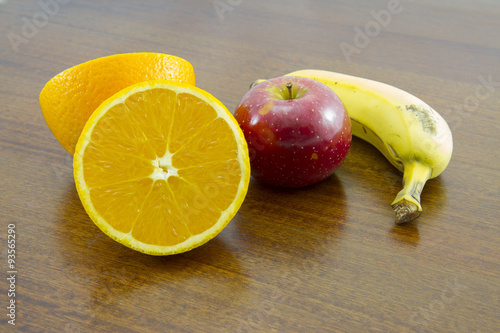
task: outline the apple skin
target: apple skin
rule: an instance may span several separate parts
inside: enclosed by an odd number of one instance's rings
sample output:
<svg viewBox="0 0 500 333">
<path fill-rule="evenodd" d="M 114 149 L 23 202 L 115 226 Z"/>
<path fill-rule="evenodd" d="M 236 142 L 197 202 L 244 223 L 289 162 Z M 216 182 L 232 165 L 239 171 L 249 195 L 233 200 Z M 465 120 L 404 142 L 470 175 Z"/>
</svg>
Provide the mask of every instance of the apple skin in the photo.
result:
<svg viewBox="0 0 500 333">
<path fill-rule="evenodd" d="M 351 123 L 343 104 L 336 94 L 328 87 L 319 81 L 301 77 L 285 76 L 267 80 L 251 88 L 242 98 L 235 111 L 234 115 L 245 136 L 249 149 L 252 177 L 270 185 L 284 187 L 301 187 L 311 185 L 327 178 L 342 164 L 349 150 L 352 136 Z M 292 83 L 292 99 L 289 99 L 288 83 Z"/>
</svg>

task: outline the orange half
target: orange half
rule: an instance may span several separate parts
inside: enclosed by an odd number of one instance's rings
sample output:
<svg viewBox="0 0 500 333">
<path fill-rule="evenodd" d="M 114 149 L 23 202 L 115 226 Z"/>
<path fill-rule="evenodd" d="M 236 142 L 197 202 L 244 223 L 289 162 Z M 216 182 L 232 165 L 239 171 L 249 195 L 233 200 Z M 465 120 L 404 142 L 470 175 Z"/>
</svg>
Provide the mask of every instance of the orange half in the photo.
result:
<svg viewBox="0 0 500 333">
<path fill-rule="evenodd" d="M 172 80 L 195 85 L 195 77 L 193 66 L 186 60 L 172 55 L 148 52 L 128 53 L 112 55 L 91 60 L 69 68 L 55 76 L 48 82 L 41 91 L 39 98 L 40 107 L 47 124 L 58 141 L 73 156 L 77 141 L 86 122 L 99 105 L 114 94 L 131 85 L 148 80 Z"/>
<path fill-rule="evenodd" d="M 210 94 L 192 85 L 171 81 L 147 81 L 126 88 L 105 101 L 92 115 L 86 124 L 76 146 L 74 158 L 74 175 L 77 190 L 86 211 L 97 226 L 106 234 L 115 240 L 135 250 L 152 255 L 166 255 L 184 252 L 203 244 L 217 235 L 235 215 L 242 203 L 247 191 L 250 175 L 250 169 L 247 145 L 238 124 L 223 104 Z"/>
</svg>

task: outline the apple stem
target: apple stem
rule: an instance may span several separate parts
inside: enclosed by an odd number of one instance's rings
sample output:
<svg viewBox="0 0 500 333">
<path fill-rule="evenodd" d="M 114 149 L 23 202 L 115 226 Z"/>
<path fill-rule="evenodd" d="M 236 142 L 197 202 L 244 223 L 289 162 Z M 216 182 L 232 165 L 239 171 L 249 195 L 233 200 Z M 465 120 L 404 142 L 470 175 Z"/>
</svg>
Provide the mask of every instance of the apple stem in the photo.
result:
<svg viewBox="0 0 500 333">
<path fill-rule="evenodd" d="M 292 90 L 293 84 L 290 82 L 289 81 L 286 85 L 286 86 L 288 90 L 289 98 L 290 100 L 293 99 L 292 94 Z"/>
</svg>

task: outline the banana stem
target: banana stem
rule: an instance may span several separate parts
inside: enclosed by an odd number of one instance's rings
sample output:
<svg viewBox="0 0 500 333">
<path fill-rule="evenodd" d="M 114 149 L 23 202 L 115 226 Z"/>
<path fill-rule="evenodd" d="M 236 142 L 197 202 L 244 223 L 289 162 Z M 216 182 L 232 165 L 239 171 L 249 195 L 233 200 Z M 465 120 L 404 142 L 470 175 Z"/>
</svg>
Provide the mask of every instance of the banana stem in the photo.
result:
<svg viewBox="0 0 500 333">
<path fill-rule="evenodd" d="M 432 169 L 428 166 L 422 164 L 416 161 L 412 161 L 410 162 L 404 163 L 403 188 L 397 195 L 392 205 L 396 215 L 396 224 L 402 224 L 410 221 L 420 216 L 422 209 L 420 202 L 420 195 L 425 184 L 432 174 Z"/>
</svg>

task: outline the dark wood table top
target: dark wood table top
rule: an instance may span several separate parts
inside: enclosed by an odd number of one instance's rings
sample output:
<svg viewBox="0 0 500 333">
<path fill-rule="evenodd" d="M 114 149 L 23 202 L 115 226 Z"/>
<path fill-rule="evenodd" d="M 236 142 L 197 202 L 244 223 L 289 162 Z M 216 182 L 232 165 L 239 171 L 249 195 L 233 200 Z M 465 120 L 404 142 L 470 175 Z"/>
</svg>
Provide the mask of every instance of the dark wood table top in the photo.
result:
<svg viewBox="0 0 500 333">
<path fill-rule="evenodd" d="M 208 1 L 76 0 L 4 1 L 0 1 L 0 161 L 1 235 L 0 332 L 11 331 L 8 314 L 15 312 L 15 323 L 20 332 L 452 332 L 475 333 L 500 332 L 499 209 L 500 2 L 493 0 L 430 1 L 426 0 L 366 0 L 270 1 L 220 0 Z M 254 79 L 275 77 L 298 69 L 313 68 L 330 70 L 383 81 L 413 93 L 437 109 L 450 124 L 454 138 L 454 154 L 446 172 L 426 184 L 422 196 L 423 215 L 412 223 L 396 226 L 390 203 L 400 188 L 401 176 L 374 147 L 354 137 L 347 160 L 332 177 L 314 186 L 295 190 L 269 188 L 252 179 L 244 204 L 229 225 L 212 241 L 187 253 L 158 258 L 135 252 L 111 240 L 95 226 L 84 211 L 75 189 L 70 156 L 59 144 L 44 121 L 38 101 L 39 91 L 52 76 L 81 62 L 111 54 L 143 51 L 163 52 L 187 59 L 195 68 L 198 86 L 220 99 L 232 112 Z M 15 232 L 15 264 L 9 268 L 8 232 Z M 15 311 L 6 309 L 15 299 Z"/>
</svg>

